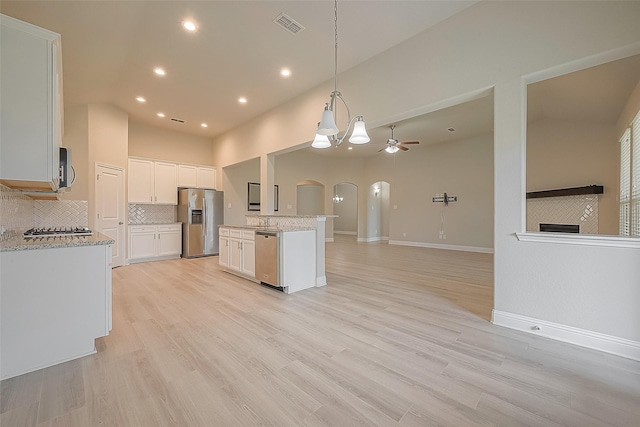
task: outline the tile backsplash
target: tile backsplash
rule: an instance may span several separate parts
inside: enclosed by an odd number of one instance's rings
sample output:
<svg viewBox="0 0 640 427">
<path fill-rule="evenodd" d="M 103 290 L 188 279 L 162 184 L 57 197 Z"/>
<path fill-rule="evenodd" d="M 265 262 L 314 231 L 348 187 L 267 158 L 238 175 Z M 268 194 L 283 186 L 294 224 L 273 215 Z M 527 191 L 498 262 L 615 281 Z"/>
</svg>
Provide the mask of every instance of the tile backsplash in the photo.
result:
<svg viewBox="0 0 640 427">
<path fill-rule="evenodd" d="M 0 184 L 0 242 L 23 232 L 27 229 L 33 227 L 33 211 L 34 201 L 17 190 L 13 190 Z"/>
<path fill-rule="evenodd" d="M 88 202 L 77 200 L 36 200 L 34 203 L 34 227 L 65 227 L 88 226 Z"/>
<path fill-rule="evenodd" d="M 539 231 L 539 223 L 565 224 L 574 224 L 580 226 L 580 233 L 587 234 L 598 234 L 598 197 L 595 195 L 578 195 L 572 196 L 541 198 L 527 200 L 527 231 Z"/>
<path fill-rule="evenodd" d="M 177 206 L 166 205 L 128 204 L 128 224 L 132 225 L 149 224 L 162 224 L 175 223 L 177 220 Z"/>
<path fill-rule="evenodd" d="M 33 200 L 19 191 L 0 185 L 0 241 L 8 239 L 33 227 L 61 227 L 88 226 L 88 202 L 75 200 Z"/>
</svg>

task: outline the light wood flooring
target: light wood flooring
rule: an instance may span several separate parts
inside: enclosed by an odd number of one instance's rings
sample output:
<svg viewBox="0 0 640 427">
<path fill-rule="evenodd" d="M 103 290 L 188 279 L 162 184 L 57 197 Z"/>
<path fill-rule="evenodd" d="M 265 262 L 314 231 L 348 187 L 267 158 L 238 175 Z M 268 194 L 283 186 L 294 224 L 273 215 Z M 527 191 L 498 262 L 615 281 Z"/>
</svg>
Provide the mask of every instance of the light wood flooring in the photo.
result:
<svg viewBox="0 0 640 427">
<path fill-rule="evenodd" d="M 0 426 L 323 426 L 430 426 L 435 425 L 640 426 L 640 363 L 634 361 L 494 326 L 489 321 L 493 296 L 492 255 L 392 246 L 381 243 L 362 244 L 340 236 L 335 243 L 327 243 L 327 286 L 287 295 L 222 272 L 214 258 L 153 262 L 117 268 L 113 272 L 113 329 L 110 336 L 96 340 L 99 353 L 1 382 Z"/>
</svg>

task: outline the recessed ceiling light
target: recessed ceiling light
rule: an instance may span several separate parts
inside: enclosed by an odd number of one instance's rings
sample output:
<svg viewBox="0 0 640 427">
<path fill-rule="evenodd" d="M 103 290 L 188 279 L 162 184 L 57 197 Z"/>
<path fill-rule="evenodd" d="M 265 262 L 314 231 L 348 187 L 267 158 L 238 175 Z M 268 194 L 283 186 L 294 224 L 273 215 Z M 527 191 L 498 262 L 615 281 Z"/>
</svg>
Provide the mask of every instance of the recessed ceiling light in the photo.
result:
<svg viewBox="0 0 640 427">
<path fill-rule="evenodd" d="M 165 114 L 160 112 L 161 113 L 157 113 L 157 116 L 162 118 L 165 117 Z"/>
<path fill-rule="evenodd" d="M 205 123 L 201 123 L 201 127 L 206 128 L 209 126 Z"/>
<path fill-rule="evenodd" d="M 284 77 L 289 77 L 291 75 L 291 71 L 287 68 L 282 68 L 280 74 Z"/>
<path fill-rule="evenodd" d="M 136 99 L 137 101 L 142 103 L 146 102 L 146 99 L 144 97 L 140 96 L 136 97 Z"/>
<path fill-rule="evenodd" d="M 243 97 L 240 97 L 238 100 L 238 102 L 242 104 L 246 104 L 247 102 L 247 98 Z"/>
<path fill-rule="evenodd" d="M 154 69 L 154 73 L 161 76 L 164 76 L 166 73 L 164 69 L 158 67 Z"/>
<path fill-rule="evenodd" d="M 182 25 L 184 29 L 190 32 L 194 32 L 197 30 L 197 26 L 194 22 L 189 20 L 186 20 L 182 22 Z"/>
<path fill-rule="evenodd" d="M 348 150 L 352 150 L 354 148 L 352 147 L 348 147 Z"/>
</svg>

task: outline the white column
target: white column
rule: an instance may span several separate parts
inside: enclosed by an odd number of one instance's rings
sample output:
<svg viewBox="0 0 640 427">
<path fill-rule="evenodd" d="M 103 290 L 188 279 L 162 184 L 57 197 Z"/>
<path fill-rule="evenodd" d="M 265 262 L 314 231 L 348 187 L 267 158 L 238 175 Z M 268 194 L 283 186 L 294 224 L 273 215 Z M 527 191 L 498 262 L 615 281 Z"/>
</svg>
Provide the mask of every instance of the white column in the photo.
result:
<svg viewBox="0 0 640 427">
<path fill-rule="evenodd" d="M 261 161 L 260 168 L 261 179 L 260 192 L 260 197 L 261 215 L 274 215 L 274 192 L 275 158 L 274 154 L 262 154 L 260 160 Z"/>
<path fill-rule="evenodd" d="M 494 91 L 494 241 L 494 310 L 513 310 L 513 303 L 521 297 L 513 290 L 517 287 L 512 281 L 514 268 L 521 262 L 518 243 L 514 233 L 524 231 L 526 220 L 525 200 L 526 186 L 526 86 L 519 78 L 506 83 L 497 84 Z"/>
<path fill-rule="evenodd" d="M 327 284 L 326 278 L 325 265 L 325 231 L 326 217 L 322 216 L 316 218 L 316 287 L 323 286 Z"/>
</svg>

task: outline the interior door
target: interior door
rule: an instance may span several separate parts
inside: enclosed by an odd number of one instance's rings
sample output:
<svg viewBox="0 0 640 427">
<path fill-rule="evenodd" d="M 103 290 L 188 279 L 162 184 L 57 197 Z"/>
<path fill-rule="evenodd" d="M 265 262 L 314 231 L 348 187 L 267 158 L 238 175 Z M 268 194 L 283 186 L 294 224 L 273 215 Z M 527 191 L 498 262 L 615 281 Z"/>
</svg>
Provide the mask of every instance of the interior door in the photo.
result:
<svg viewBox="0 0 640 427">
<path fill-rule="evenodd" d="M 112 258 L 111 267 L 117 267 L 125 264 L 125 249 L 124 220 L 125 210 L 124 171 L 119 167 L 101 164 L 96 164 L 96 213 L 95 230 L 112 238 L 116 242 L 111 245 L 112 249 Z"/>
</svg>

